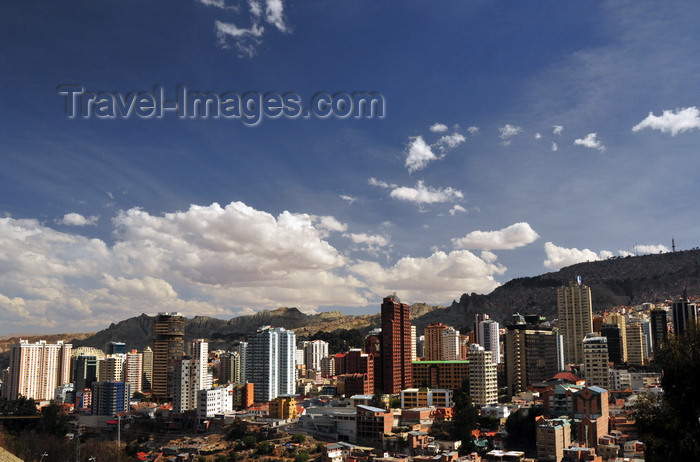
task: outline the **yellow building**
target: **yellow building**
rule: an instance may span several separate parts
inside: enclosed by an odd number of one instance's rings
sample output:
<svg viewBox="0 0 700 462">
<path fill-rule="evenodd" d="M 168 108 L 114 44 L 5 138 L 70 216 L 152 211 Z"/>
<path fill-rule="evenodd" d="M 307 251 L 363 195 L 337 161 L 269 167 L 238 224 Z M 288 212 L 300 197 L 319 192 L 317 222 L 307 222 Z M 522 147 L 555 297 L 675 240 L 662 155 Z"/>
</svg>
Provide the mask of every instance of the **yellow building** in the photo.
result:
<svg viewBox="0 0 700 462">
<path fill-rule="evenodd" d="M 294 419 L 298 417 L 297 406 L 296 408 L 297 402 L 293 397 L 287 397 L 279 396 L 270 401 L 269 406 L 269 417 L 275 419 L 281 419 L 285 420 L 290 419 Z"/>
</svg>

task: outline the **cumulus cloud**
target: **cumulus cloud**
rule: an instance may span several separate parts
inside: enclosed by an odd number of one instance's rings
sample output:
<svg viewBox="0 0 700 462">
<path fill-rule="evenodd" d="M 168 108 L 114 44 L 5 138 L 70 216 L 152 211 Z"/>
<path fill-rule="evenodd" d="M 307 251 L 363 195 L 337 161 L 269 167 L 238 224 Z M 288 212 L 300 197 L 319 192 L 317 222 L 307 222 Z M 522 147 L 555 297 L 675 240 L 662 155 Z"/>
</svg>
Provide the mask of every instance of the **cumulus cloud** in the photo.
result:
<svg viewBox="0 0 700 462">
<path fill-rule="evenodd" d="M 552 141 L 552 145 L 551 147 L 554 152 L 558 151 L 558 147 L 557 143 L 553 142 Z"/>
<path fill-rule="evenodd" d="M 650 254 L 661 253 L 665 253 L 669 252 L 669 248 L 664 245 L 659 244 L 655 245 L 635 245 L 635 249 L 637 253 Z"/>
<path fill-rule="evenodd" d="M 605 151 L 606 147 L 602 143 L 601 141 L 597 139 L 597 133 L 588 133 L 585 138 L 579 139 L 575 139 L 574 144 L 601 151 Z"/>
<path fill-rule="evenodd" d="M 471 126 L 466 130 L 472 135 L 478 135 L 480 130 L 480 128 L 476 126 Z"/>
<path fill-rule="evenodd" d="M 245 21 L 251 25 L 247 27 L 242 27 L 231 21 L 215 20 L 215 29 L 219 46 L 225 49 L 233 48 L 240 57 L 252 58 L 256 54 L 259 47 L 262 43 L 262 38 L 266 31 L 264 23 L 271 25 L 281 32 L 286 33 L 290 30 L 285 20 L 284 13 L 284 4 L 282 0 L 265 0 L 263 8 L 263 2 L 256 0 L 248 0 L 248 10 L 242 14 L 239 8 L 227 7 L 223 0 L 198 0 L 203 4 L 224 9 L 232 9 L 236 11 L 236 22 Z"/>
<path fill-rule="evenodd" d="M 514 249 L 532 243 L 540 237 L 526 222 L 520 222 L 509 226 L 500 230 L 492 231 L 474 231 L 461 238 L 453 239 L 453 243 L 456 248 L 469 249 L 496 250 Z"/>
<path fill-rule="evenodd" d="M 439 157 L 434 154 L 430 145 L 426 143 L 422 136 L 418 136 L 414 137 L 411 137 L 407 149 L 407 154 L 405 162 L 405 166 L 409 171 L 410 173 L 425 168 L 430 162 L 438 159 Z"/>
<path fill-rule="evenodd" d="M 537 132 L 534 136 L 535 139 L 540 139 L 542 138 L 542 134 L 538 132 L 538 134 Z"/>
<path fill-rule="evenodd" d="M 423 181 L 418 181 L 415 187 L 397 187 L 391 191 L 390 196 L 395 199 L 412 202 L 419 204 L 425 204 L 449 202 L 457 201 L 463 198 L 462 192 L 451 187 L 443 188 L 434 188 L 426 186 Z"/>
<path fill-rule="evenodd" d="M 350 233 L 348 236 L 354 243 L 359 244 L 367 244 L 375 246 L 384 247 L 389 245 L 389 240 L 385 236 L 379 235 L 371 235 L 364 233 Z"/>
<path fill-rule="evenodd" d="M 435 123 L 430 127 L 430 131 L 432 132 L 439 133 L 445 132 L 449 129 L 446 125 L 439 123 Z"/>
<path fill-rule="evenodd" d="M 455 290 L 459 293 L 471 292 L 488 293 L 500 285 L 494 280 L 494 275 L 505 273 L 506 268 L 491 259 L 480 258 L 467 250 L 457 250 L 449 253 L 438 251 L 426 258 L 405 257 L 396 262 L 393 266 L 386 268 L 375 262 L 361 261 L 351 266 L 350 271 L 368 283 L 369 289 L 375 296 L 381 297 L 394 291 L 398 292 L 402 300 L 423 301 L 432 301 L 436 303 L 445 303 L 454 299 Z"/>
<path fill-rule="evenodd" d="M 564 267 L 583 262 L 590 261 L 596 261 L 608 258 L 613 255 L 608 251 L 604 251 L 599 254 L 591 250 L 587 249 L 580 250 L 576 248 L 566 248 L 557 246 L 551 242 L 546 242 L 544 247 L 547 258 L 543 263 L 546 268 L 556 271 Z"/>
<path fill-rule="evenodd" d="M 664 133 L 669 133 L 673 136 L 683 132 L 695 129 L 700 129 L 700 111 L 696 106 L 678 109 L 674 111 L 668 110 L 664 110 L 661 116 L 655 116 L 652 112 L 643 120 L 632 128 L 633 133 L 647 128 L 657 130 L 659 130 Z"/>
<path fill-rule="evenodd" d="M 465 208 L 460 205 L 456 204 L 449 210 L 450 215 L 454 216 L 457 213 L 466 213 L 467 211 Z"/>
<path fill-rule="evenodd" d="M 561 135 L 562 131 L 563 133 L 564 127 L 561 125 L 553 125 L 552 128 L 553 128 L 552 132 L 556 135 Z"/>
<path fill-rule="evenodd" d="M 56 223 L 65 225 L 70 226 L 79 226 L 96 225 L 99 218 L 98 216 L 92 216 L 86 217 L 80 214 L 76 213 L 69 213 L 65 214 L 63 218 L 59 220 L 55 220 Z"/>
<path fill-rule="evenodd" d="M 423 169 L 431 162 L 441 159 L 450 151 L 466 141 L 466 137 L 458 132 L 443 135 L 434 144 L 428 144 L 422 136 L 410 137 L 406 150 L 406 155 L 405 166 L 410 173 Z M 437 123 L 430 127 L 431 132 L 442 133 L 448 131 L 448 126 Z"/>
<path fill-rule="evenodd" d="M 503 140 L 502 144 L 507 146 L 511 143 L 511 139 L 521 133 L 523 129 L 521 127 L 508 124 L 504 126 L 499 128 L 500 135 L 498 136 Z"/>
</svg>

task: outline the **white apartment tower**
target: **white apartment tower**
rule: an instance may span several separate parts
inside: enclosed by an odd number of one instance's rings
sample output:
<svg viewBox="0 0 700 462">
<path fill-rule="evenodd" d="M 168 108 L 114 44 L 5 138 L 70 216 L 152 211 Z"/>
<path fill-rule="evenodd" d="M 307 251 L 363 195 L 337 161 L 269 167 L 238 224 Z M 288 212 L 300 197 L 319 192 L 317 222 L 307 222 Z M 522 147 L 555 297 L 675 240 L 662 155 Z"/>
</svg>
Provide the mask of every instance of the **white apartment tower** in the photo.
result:
<svg viewBox="0 0 700 462">
<path fill-rule="evenodd" d="M 200 389 L 209 389 L 212 385 L 212 376 L 208 371 L 208 343 L 203 339 L 198 339 L 190 342 L 190 350 L 192 359 L 198 360 L 198 372 L 199 378 L 198 378 Z"/>
<path fill-rule="evenodd" d="M 500 327 L 498 322 L 488 319 L 478 322 L 476 337 L 478 339 L 477 343 L 492 353 L 492 360 L 496 365 L 500 360 L 500 346 L 499 331 Z"/>
<path fill-rule="evenodd" d="M 304 353 L 305 359 L 304 363 L 306 366 L 307 370 L 321 371 L 321 359 L 328 356 L 328 349 L 329 345 L 327 342 L 320 340 L 314 340 L 309 342 L 305 342 L 304 349 Z"/>
<path fill-rule="evenodd" d="M 469 374 L 470 396 L 473 403 L 478 406 L 482 407 L 498 402 L 497 364 L 492 361 L 492 352 L 477 344 L 471 344 L 468 352 L 469 366 Z"/>
<path fill-rule="evenodd" d="M 130 383 L 130 387 L 131 393 L 142 392 L 143 366 L 143 355 L 135 350 L 133 350 L 126 354 L 126 359 L 124 365 L 124 381 Z"/>
<path fill-rule="evenodd" d="M 296 337 L 294 331 L 288 331 L 283 328 L 273 328 L 265 325 L 247 337 L 249 382 L 254 383 L 255 402 L 267 402 L 280 395 L 294 394 L 295 389 L 295 371 Z"/>
<path fill-rule="evenodd" d="M 55 344 L 48 344 L 44 340 L 31 344 L 26 340 L 20 340 L 20 343 L 10 346 L 10 366 L 7 381 L 3 384 L 2 396 L 8 399 L 15 399 L 20 396 L 37 400 L 51 400 L 54 396 L 54 390 L 59 386 L 71 382 L 70 371 L 72 345 L 59 341 Z"/>
<path fill-rule="evenodd" d="M 460 335 L 459 331 L 450 326 L 441 331 L 442 353 L 442 359 L 449 361 L 460 360 Z"/>
</svg>

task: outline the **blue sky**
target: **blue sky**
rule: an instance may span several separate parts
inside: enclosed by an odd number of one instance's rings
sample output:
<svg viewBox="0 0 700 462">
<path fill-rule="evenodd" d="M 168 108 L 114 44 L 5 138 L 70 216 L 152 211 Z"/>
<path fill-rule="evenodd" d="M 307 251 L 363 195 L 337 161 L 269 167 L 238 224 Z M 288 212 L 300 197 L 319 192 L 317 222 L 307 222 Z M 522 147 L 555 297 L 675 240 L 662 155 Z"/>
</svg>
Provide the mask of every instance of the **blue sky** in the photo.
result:
<svg viewBox="0 0 700 462">
<path fill-rule="evenodd" d="M 378 3 L 262 0 L 119 1 L 60 1 L 5 3 L 0 7 L 0 313 L 0 334 L 96 330 L 141 312 L 177 311 L 225 318 L 280 306 L 296 306 L 307 312 L 340 309 L 347 313 L 376 313 L 383 295 L 396 291 L 403 301 L 448 304 L 465 292 L 487 293 L 512 278 L 539 274 L 581 261 L 670 250 L 672 236 L 680 250 L 697 246 L 700 226 L 693 199 L 699 195 L 700 89 L 700 17 L 690 2 L 553 2 L 536 4 L 491 1 Z M 82 111 L 68 118 L 65 85 L 77 86 L 108 101 L 161 89 L 173 101 L 179 88 L 216 94 L 295 94 L 306 110 L 316 94 L 374 93 L 384 100 L 382 117 L 263 117 L 254 127 L 237 117 L 179 117 L 173 110 L 160 117 L 118 116 L 111 119 Z"/>
</svg>

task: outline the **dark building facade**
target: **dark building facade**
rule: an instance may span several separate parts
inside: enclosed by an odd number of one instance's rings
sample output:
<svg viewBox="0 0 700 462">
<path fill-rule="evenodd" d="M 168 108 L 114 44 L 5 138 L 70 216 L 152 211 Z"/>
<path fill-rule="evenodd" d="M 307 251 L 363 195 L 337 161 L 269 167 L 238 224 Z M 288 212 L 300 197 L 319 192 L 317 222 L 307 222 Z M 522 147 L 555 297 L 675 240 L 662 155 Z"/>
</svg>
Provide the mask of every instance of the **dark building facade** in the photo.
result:
<svg viewBox="0 0 700 462">
<path fill-rule="evenodd" d="M 152 391 L 155 396 L 162 399 L 173 400 L 173 376 L 175 364 L 184 358 L 184 317 L 178 313 L 158 313 L 154 323 L 154 338 L 152 384 Z"/>
<path fill-rule="evenodd" d="M 668 327 L 667 312 L 663 309 L 655 309 L 650 312 L 652 344 L 653 351 L 658 351 L 667 339 L 668 333 Z"/>
<path fill-rule="evenodd" d="M 672 306 L 673 322 L 673 326 L 674 334 L 678 335 L 683 333 L 692 323 L 697 323 L 698 316 L 698 312 L 696 304 L 690 303 L 686 290 L 684 290 L 682 298 L 679 300 L 674 302 Z"/>
<path fill-rule="evenodd" d="M 411 387 L 413 383 L 412 374 L 412 358 L 410 312 L 409 306 L 401 302 L 395 293 L 384 298 L 381 308 L 382 338 L 381 352 L 382 360 L 382 392 L 390 394 L 397 394 L 403 389 Z"/>
</svg>

